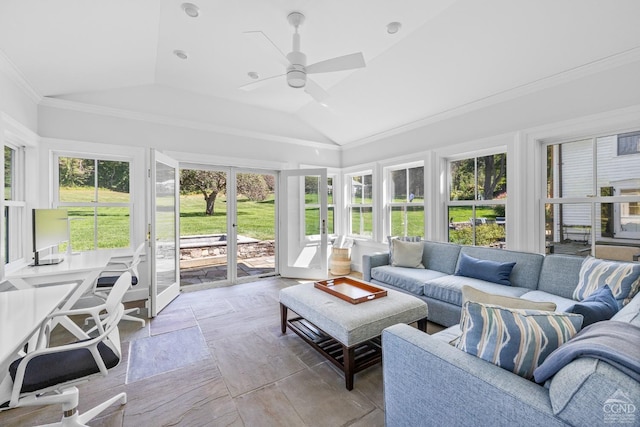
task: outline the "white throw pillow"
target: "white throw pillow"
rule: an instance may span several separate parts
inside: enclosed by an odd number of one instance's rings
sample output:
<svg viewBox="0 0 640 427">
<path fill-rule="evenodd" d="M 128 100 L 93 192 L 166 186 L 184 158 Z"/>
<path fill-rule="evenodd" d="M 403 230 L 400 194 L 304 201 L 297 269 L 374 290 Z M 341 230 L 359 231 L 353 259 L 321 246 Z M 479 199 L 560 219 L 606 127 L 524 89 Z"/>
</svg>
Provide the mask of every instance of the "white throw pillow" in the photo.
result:
<svg viewBox="0 0 640 427">
<path fill-rule="evenodd" d="M 420 268 L 424 269 L 424 265 L 422 263 L 423 250 L 424 246 L 422 242 L 407 242 L 397 239 L 392 239 L 392 253 L 391 264 L 392 266 L 413 268 Z"/>
</svg>

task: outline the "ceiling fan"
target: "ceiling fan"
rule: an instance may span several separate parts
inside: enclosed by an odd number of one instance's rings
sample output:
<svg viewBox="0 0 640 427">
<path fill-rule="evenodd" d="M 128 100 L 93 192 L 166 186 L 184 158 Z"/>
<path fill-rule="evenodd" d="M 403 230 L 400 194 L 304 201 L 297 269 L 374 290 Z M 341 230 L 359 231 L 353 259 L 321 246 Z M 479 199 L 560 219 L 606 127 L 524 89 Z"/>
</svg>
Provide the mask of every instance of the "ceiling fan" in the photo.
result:
<svg viewBox="0 0 640 427">
<path fill-rule="evenodd" d="M 247 91 L 253 90 L 278 77 L 286 76 L 286 80 L 289 86 L 295 88 L 302 88 L 318 102 L 323 102 L 328 96 L 327 92 L 306 75 L 311 74 L 348 70 L 361 68 L 366 66 L 362 52 L 345 55 L 306 65 L 306 55 L 300 51 L 300 35 L 297 30 L 304 21 L 306 16 L 299 12 L 292 12 L 287 17 L 288 21 L 294 28 L 292 51 L 286 55 L 261 31 L 250 31 L 245 33 L 274 53 L 274 57 L 286 67 L 286 73 L 269 77 L 244 85 L 238 88 Z"/>
</svg>

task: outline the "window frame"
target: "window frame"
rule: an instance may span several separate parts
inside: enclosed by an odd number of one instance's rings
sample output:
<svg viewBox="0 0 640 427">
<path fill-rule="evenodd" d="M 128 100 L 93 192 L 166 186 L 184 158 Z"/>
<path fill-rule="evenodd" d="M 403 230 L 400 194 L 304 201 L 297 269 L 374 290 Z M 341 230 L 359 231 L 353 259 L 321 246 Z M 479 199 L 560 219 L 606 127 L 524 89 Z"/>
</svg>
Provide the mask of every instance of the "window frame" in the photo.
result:
<svg viewBox="0 0 640 427">
<path fill-rule="evenodd" d="M 393 208 L 401 208 L 406 212 L 406 208 L 417 206 L 417 204 L 407 200 L 403 202 L 395 202 L 391 200 L 393 192 L 391 174 L 396 171 L 405 170 L 407 175 L 407 186 L 409 186 L 409 170 L 421 167 L 423 168 L 423 193 L 426 193 L 426 178 L 425 180 L 426 171 L 425 162 L 421 160 L 412 162 L 400 163 L 384 167 L 385 190 L 383 195 L 384 199 L 385 218 L 383 226 L 385 231 L 384 241 L 388 236 L 392 235 L 392 216 Z M 425 234 L 426 212 L 426 194 L 422 195 L 423 201 L 422 205 L 423 211 L 422 232 L 420 237 L 424 238 Z M 404 228 L 404 236 L 408 232 L 406 222 Z"/>
<path fill-rule="evenodd" d="M 129 209 L 129 245 L 124 247 L 112 248 L 100 248 L 98 245 L 98 221 L 95 220 L 93 226 L 93 248 L 88 251 L 102 250 L 119 251 L 132 249 L 134 240 L 134 193 L 133 184 L 135 159 L 131 156 L 121 156 L 94 152 L 94 153 L 67 151 L 60 150 L 52 152 L 52 208 L 65 208 L 82 207 L 94 209 L 94 219 L 98 208 L 125 207 Z M 103 161 L 127 162 L 129 166 L 129 201 L 125 203 L 119 202 L 101 202 L 97 201 L 85 202 L 64 202 L 60 201 L 60 193 L 59 189 L 60 177 L 60 173 L 59 166 L 60 158 L 73 158 L 91 160 L 95 163 Z M 95 189 L 96 195 L 98 191 L 98 174 L 96 173 Z"/>
<path fill-rule="evenodd" d="M 346 234 L 350 237 L 359 239 L 372 240 L 375 238 L 375 220 L 376 215 L 375 208 L 375 198 L 376 192 L 375 175 L 373 169 L 360 170 L 362 171 L 344 173 L 345 202 Z M 356 233 L 352 229 L 352 209 L 356 208 L 360 209 L 365 208 L 371 208 L 372 220 L 371 235 L 368 235 Z M 364 196 L 364 192 L 359 204 L 352 201 L 352 179 L 355 177 L 360 177 L 364 180 L 364 176 L 371 176 L 371 203 L 362 203 Z"/>
<path fill-rule="evenodd" d="M 27 219 L 27 207 L 25 186 L 26 182 L 25 169 L 25 147 L 6 141 L 3 147 L 12 149 L 14 154 L 12 165 L 11 191 L 12 195 L 11 200 L 6 200 L 3 195 L 3 218 L 4 228 L 2 246 L 2 257 L 5 262 L 3 266 L 7 269 L 11 269 L 15 266 L 22 264 L 29 246 L 25 234 Z M 11 208 L 15 209 L 18 212 L 10 226 L 7 221 L 12 221 L 11 216 L 6 215 Z M 11 262 L 11 254 L 17 254 Z M 4 180 L 4 161 L 3 163 L 3 182 Z M 9 229 L 17 231 L 10 234 Z"/>
<path fill-rule="evenodd" d="M 451 207 L 471 207 L 472 215 L 471 221 L 472 233 L 472 241 L 471 245 L 477 246 L 476 233 L 476 228 L 479 219 L 476 215 L 476 209 L 480 207 L 492 206 L 504 206 L 505 214 L 505 223 L 501 225 L 505 225 L 504 245 L 499 246 L 504 249 L 508 243 L 508 237 L 506 231 L 506 225 L 508 197 L 497 199 L 483 199 L 479 197 L 479 168 L 478 166 L 480 158 L 502 154 L 506 156 L 505 161 L 506 168 L 505 175 L 507 182 L 507 195 L 509 186 L 509 150 L 502 147 L 497 147 L 490 150 L 483 150 L 475 152 L 470 152 L 463 154 L 446 158 L 446 182 L 444 198 L 444 210 L 446 221 L 447 232 L 445 234 L 446 241 L 451 243 L 451 237 L 450 232 L 452 228 L 449 213 Z M 474 199 L 470 200 L 455 200 L 451 198 L 452 187 L 453 183 L 452 170 L 452 163 L 470 159 L 474 159 Z"/>
</svg>

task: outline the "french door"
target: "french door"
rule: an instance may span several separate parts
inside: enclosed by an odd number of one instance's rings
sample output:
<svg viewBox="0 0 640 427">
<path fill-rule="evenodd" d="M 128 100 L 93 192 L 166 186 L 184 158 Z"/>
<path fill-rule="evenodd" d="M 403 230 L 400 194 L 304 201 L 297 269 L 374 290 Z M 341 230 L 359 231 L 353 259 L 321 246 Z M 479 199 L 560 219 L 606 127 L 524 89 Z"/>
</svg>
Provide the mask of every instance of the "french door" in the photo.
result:
<svg viewBox="0 0 640 427">
<path fill-rule="evenodd" d="M 151 218 L 149 236 L 151 251 L 150 314 L 153 318 L 179 294 L 179 194 L 179 176 L 178 162 L 163 154 L 152 149 L 151 154 L 150 182 L 151 206 Z"/>
<path fill-rule="evenodd" d="M 327 277 L 328 254 L 327 215 L 327 169 L 282 170 L 280 177 L 279 212 L 279 252 L 280 272 L 282 276 L 309 279 L 323 279 Z"/>
</svg>

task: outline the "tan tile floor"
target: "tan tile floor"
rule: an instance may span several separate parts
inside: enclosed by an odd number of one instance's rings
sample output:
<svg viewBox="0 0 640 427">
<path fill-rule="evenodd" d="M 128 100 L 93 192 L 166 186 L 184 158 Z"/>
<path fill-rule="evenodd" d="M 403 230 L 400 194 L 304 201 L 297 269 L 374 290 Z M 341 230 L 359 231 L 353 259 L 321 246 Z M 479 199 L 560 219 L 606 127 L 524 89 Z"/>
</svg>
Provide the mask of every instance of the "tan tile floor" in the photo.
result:
<svg viewBox="0 0 640 427">
<path fill-rule="evenodd" d="M 289 279 L 271 278 L 240 285 L 183 293 L 143 328 L 132 322 L 121 322 L 123 360 L 107 377 L 93 380 L 80 386 L 80 411 L 85 410 L 122 390 L 128 393 L 127 405 L 110 407 L 91 426 L 368 426 L 384 426 L 384 416 L 381 365 L 375 366 L 357 374 L 354 391 L 345 390 L 343 375 L 338 370 L 293 333 L 280 333 L 278 294 L 281 289 L 299 282 Z M 146 346 L 144 357 L 128 357 L 132 341 L 163 336 L 164 344 L 157 347 L 166 349 L 166 340 L 179 336 L 182 329 L 195 344 L 206 345 L 204 357 L 195 357 L 193 363 L 183 365 L 184 352 L 189 352 L 189 345 L 176 337 L 176 350 L 154 354 L 154 346 Z M 59 406 L 14 409 L 0 413 L 0 426 L 27 426 L 58 421 L 62 413 Z M 127 382 L 127 371 L 132 369 L 131 363 L 154 363 L 155 358 L 175 359 L 175 369 L 171 369 Z M 67 338 L 59 332 L 55 339 L 60 342 Z"/>
</svg>

